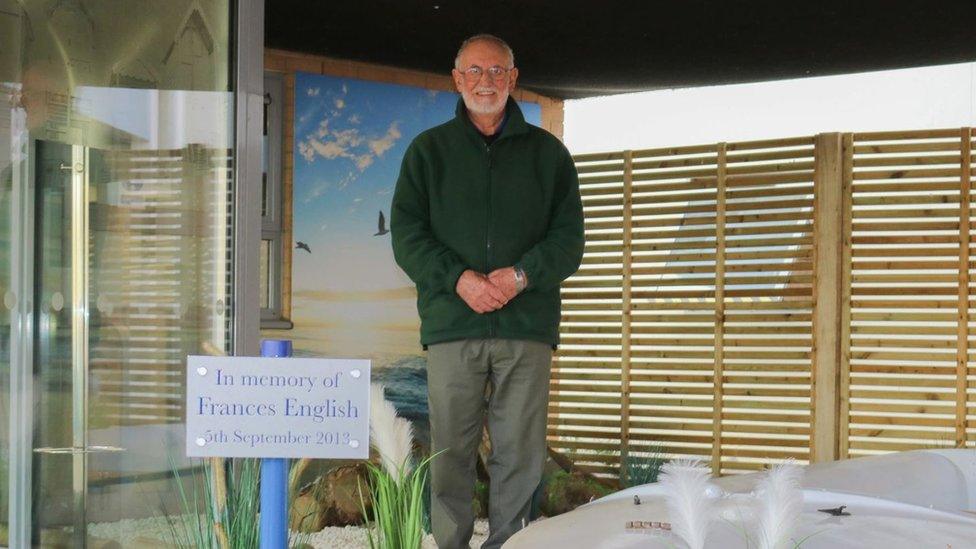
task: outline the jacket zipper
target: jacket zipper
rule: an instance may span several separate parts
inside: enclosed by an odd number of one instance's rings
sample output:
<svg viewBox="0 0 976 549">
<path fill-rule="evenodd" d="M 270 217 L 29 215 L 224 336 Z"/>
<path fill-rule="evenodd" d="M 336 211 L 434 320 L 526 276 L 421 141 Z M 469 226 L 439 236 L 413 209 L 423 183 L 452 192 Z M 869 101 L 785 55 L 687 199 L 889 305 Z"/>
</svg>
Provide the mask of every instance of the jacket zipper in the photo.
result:
<svg viewBox="0 0 976 549">
<path fill-rule="evenodd" d="M 485 146 L 487 161 L 487 205 L 486 228 L 486 262 L 485 266 L 486 270 L 490 270 L 491 260 L 491 201 L 492 197 L 491 188 L 491 147 L 487 142 Z M 488 338 L 494 337 L 493 316 L 490 312 L 486 315 L 488 326 Z"/>
</svg>

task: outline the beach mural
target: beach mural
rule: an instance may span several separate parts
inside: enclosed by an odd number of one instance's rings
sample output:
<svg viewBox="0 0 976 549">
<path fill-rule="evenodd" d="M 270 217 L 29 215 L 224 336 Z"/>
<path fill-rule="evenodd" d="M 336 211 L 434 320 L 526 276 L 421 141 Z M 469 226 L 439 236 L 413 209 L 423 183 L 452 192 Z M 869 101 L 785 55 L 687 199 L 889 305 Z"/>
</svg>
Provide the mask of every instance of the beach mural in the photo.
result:
<svg viewBox="0 0 976 549">
<path fill-rule="evenodd" d="M 293 330 L 264 330 L 261 336 L 293 339 L 295 356 L 372 359 L 374 378 L 388 384 L 387 395 L 407 417 L 426 423 L 426 359 L 419 342 L 419 322 L 414 284 L 395 264 L 388 231 L 390 206 L 400 164 L 407 146 L 416 135 L 453 117 L 458 94 L 422 88 L 299 72 L 295 73 L 293 211 L 292 314 Z M 540 125 L 542 108 L 536 103 L 519 102 L 528 123 Z"/>
</svg>

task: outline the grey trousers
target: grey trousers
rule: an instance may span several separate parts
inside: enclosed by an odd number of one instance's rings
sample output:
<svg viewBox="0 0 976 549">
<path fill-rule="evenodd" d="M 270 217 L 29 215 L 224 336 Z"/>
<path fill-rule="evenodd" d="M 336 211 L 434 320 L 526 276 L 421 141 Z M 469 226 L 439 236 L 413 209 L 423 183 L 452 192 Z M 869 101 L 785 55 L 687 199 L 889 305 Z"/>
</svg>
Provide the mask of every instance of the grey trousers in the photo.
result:
<svg viewBox="0 0 976 549">
<path fill-rule="evenodd" d="M 552 348 L 548 344 L 532 341 L 496 339 L 471 339 L 428 346 L 428 389 L 432 452 L 447 450 L 431 461 L 431 520 L 434 537 L 440 549 L 467 549 L 472 535 L 474 518 L 472 506 L 476 476 L 476 461 L 484 423 L 486 387 L 490 384 L 491 393 L 487 403 L 488 429 L 492 450 L 487 464 L 491 480 L 489 495 L 489 536 L 481 549 L 497 549 L 528 521 L 533 494 L 541 479 L 546 456 L 546 421 Z"/>
</svg>

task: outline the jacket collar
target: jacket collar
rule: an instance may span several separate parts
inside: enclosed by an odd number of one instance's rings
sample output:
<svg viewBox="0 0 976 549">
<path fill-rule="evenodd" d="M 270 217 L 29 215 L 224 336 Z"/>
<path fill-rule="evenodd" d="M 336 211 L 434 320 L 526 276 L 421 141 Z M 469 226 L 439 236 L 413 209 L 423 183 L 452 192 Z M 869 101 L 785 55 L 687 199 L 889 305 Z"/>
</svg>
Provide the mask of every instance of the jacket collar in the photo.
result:
<svg viewBox="0 0 976 549">
<path fill-rule="evenodd" d="M 498 140 L 514 135 L 524 133 L 528 131 L 528 125 L 525 120 L 521 110 L 516 101 L 509 95 L 505 107 L 507 120 L 504 124 L 501 135 L 498 136 Z M 478 129 L 473 124 L 468 116 L 463 98 L 459 97 L 456 107 L 455 116 L 455 121 L 461 125 L 469 134 L 475 137 L 480 141 L 482 140 L 482 135 Z"/>
</svg>

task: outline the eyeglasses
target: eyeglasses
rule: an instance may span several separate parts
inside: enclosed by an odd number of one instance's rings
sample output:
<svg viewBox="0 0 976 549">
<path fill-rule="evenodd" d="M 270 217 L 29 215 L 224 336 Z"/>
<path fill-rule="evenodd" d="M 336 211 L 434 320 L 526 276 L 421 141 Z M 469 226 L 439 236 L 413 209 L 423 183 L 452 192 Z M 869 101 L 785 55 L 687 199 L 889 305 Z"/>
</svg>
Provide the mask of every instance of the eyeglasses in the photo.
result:
<svg viewBox="0 0 976 549">
<path fill-rule="evenodd" d="M 489 78 L 496 81 L 503 80 L 513 68 L 505 68 L 496 65 L 485 69 L 475 65 L 461 72 L 467 81 L 474 82 L 479 81 L 484 73 L 488 73 Z"/>
</svg>

